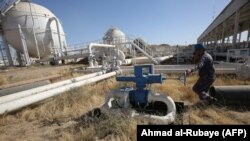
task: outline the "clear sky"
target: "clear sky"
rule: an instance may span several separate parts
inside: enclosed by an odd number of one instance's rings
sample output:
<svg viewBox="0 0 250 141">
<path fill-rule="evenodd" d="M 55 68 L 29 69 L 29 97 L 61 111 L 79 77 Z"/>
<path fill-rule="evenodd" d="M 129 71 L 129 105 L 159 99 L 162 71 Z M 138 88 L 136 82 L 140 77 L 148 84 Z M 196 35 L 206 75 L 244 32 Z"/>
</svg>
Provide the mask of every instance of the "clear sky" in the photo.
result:
<svg viewBox="0 0 250 141">
<path fill-rule="evenodd" d="M 91 41 L 101 39 L 106 31 L 112 26 L 117 27 L 127 35 L 132 35 L 136 37 L 140 37 L 150 44 L 159 44 L 166 43 L 171 45 L 182 44 L 182 45 L 195 43 L 200 34 L 206 29 L 213 20 L 225 7 L 231 0 L 31 0 L 34 2 L 44 6 L 51 10 L 60 20 L 63 26 L 68 45 L 82 43 Z"/>
</svg>

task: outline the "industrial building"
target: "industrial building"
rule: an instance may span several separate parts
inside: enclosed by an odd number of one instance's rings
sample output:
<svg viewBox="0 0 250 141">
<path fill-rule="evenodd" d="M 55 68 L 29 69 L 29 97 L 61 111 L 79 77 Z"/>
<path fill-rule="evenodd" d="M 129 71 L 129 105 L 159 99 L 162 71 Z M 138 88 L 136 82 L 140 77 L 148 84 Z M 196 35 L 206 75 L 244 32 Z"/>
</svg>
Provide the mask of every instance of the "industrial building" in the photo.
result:
<svg viewBox="0 0 250 141">
<path fill-rule="evenodd" d="M 213 56 L 214 60 L 219 61 L 230 62 L 234 62 L 246 60 L 246 58 L 250 56 L 250 0 L 232 0 L 202 33 L 197 40 L 198 43 L 201 43 L 206 46 L 206 50 Z M 189 62 L 192 58 L 192 45 L 184 47 L 178 47 L 177 52 L 177 63 Z"/>
</svg>

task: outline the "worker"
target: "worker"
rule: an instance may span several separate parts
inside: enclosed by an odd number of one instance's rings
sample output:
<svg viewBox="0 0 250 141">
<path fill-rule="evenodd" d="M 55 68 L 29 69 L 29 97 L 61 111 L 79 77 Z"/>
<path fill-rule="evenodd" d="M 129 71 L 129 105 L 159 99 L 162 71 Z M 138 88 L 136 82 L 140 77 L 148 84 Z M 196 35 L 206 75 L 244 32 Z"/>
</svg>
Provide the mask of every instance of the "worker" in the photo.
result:
<svg viewBox="0 0 250 141">
<path fill-rule="evenodd" d="M 188 75 L 198 70 L 199 76 L 199 78 L 193 87 L 193 91 L 198 95 L 200 100 L 201 100 L 199 103 L 207 105 L 209 105 L 217 101 L 217 99 L 209 95 L 209 93 L 208 93 L 211 86 L 215 80 L 216 78 L 215 72 L 215 68 L 213 63 L 213 59 L 211 55 L 210 54 L 206 52 L 205 47 L 201 44 L 197 44 L 195 45 L 194 46 L 194 56 L 193 58 L 196 65 L 195 68 L 191 69 L 189 69 L 186 71 L 187 75 Z"/>
</svg>

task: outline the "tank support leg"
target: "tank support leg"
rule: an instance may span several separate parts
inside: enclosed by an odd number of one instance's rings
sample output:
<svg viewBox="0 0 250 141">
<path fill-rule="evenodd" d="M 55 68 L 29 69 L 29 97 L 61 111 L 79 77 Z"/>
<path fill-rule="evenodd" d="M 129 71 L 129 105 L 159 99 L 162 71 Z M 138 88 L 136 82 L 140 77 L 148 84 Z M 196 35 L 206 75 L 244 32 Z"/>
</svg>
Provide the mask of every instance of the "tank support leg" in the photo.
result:
<svg viewBox="0 0 250 141">
<path fill-rule="evenodd" d="M 8 45 L 6 40 L 5 40 L 3 36 L 2 40 L 3 38 L 3 48 L 5 48 L 6 55 L 8 60 L 9 66 L 14 66 L 14 65 L 11 54 L 10 49 Z"/>
<path fill-rule="evenodd" d="M 24 55 L 25 65 L 28 66 L 31 64 L 30 58 L 28 53 L 27 46 L 25 39 L 25 37 L 23 33 L 22 32 L 21 27 L 22 26 L 18 25 L 19 32 L 22 45 L 22 47 Z"/>
</svg>

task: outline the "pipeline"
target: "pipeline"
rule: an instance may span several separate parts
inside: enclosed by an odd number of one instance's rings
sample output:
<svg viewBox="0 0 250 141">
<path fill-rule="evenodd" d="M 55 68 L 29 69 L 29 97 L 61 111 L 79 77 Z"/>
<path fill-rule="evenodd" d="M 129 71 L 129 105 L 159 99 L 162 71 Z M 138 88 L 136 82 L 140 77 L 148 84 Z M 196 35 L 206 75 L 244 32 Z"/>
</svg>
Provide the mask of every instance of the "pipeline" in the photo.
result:
<svg viewBox="0 0 250 141">
<path fill-rule="evenodd" d="M 88 47 L 89 54 L 92 55 L 92 48 L 97 47 L 110 48 L 115 48 L 115 46 L 113 45 L 104 44 L 90 43 Z"/>
<path fill-rule="evenodd" d="M 25 97 L 42 92 L 48 90 L 52 89 L 66 85 L 76 82 L 91 78 L 96 76 L 101 75 L 105 73 L 104 71 L 100 71 L 100 72 L 93 73 L 86 75 L 75 78 L 70 79 L 55 83 L 43 86 L 31 89 L 28 90 L 15 93 L 14 93 L 10 95 L 0 97 L 0 104 L 3 103 L 4 103 L 17 99 Z"/>
<path fill-rule="evenodd" d="M 156 59 L 158 62 L 162 62 L 174 57 L 174 55 L 166 55 L 168 56 L 157 57 Z"/>
<path fill-rule="evenodd" d="M 194 67 L 194 65 L 155 65 L 155 69 L 154 70 L 159 72 L 161 73 L 165 72 L 163 73 L 184 73 L 186 70 Z M 236 72 L 236 68 L 235 68 L 231 66 L 227 67 L 229 66 L 220 65 L 216 65 L 215 68 L 216 74 L 235 74 Z M 124 71 L 133 71 L 133 66 L 121 66 L 121 69 Z M 126 60 L 128 60 L 127 58 Z"/>
<path fill-rule="evenodd" d="M 136 58 L 125 59 L 125 60 L 123 64 L 124 65 L 129 65 L 133 63 L 136 64 L 134 63 L 138 64 L 151 63 L 151 60 L 148 59 L 148 57 L 134 57 Z M 169 56 L 165 56 L 154 58 L 160 63 L 164 61 L 173 57 L 173 55 L 167 55 Z"/>
<path fill-rule="evenodd" d="M 62 52 L 63 51 L 62 48 L 61 34 L 60 32 L 59 23 L 58 19 L 56 17 L 52 17 L 48 20 L 51 22 L 54 20 L 55 20 L 57 28 L 57 32 L 59 41 L 59 45 Z M 51 35 L 52 37 L 54 36 L 52 35 Z M 50 30 L 52 31 L 51 28 Z"/>
<path fill-rule="evenodd" d="M 215 86 L 211 87 L 210 91 L 210 95 L 218 99 L 218 103 L 223 105 L 234 106 L 250 106 L 250 87 L 249 85 L 246 85 L 242 86 Z"/>
<path fill-rule="evenodd" d="M 94 56 L 92 52 L 92 48 L 96 47 L 103 48 L 115 48 L 115 46 L 113 45 L 104 44 L 90 43 L 88 47 L 89 57 L 88 59 L 89 63 L 89 67 L 93 67 L 94 66 L 93 62 L 94 64 L 93 59 L 92 57 Z"/>
<path fill-rule="evenodd" d="M 121 72 L 119 71 L 114 71 L 112 72 L 84 80 L 70 84 L 61 86 L 61 87 L 56 88 L 45 91 L 29 96 L 13 100 L 5 103 L 1 103 L 0 106 L 0 115 L 14 111 L 24 107 L 32 104 L 43 100 L 57 95 L 61 93 L 69 90 L 75 88 L 92 83 L 109 78 L 110 77 L 114 76 L 119 73 Z"/>
</svg>

